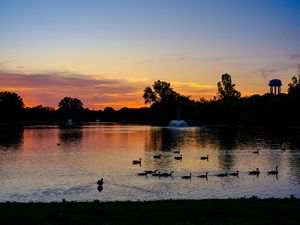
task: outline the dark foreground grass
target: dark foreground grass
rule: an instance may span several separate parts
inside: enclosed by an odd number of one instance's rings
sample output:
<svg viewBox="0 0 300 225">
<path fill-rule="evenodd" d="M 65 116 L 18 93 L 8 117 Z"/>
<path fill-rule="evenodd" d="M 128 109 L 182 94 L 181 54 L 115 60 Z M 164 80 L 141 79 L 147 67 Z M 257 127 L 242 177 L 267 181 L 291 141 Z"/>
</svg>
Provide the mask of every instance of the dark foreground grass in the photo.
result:
<svg viewBox="0 0 300 225">
<path fill-rule="evenodd" d="M 176 200 L 160 201 L 138 202 L 109 202 L 105 203 L 95 202 L 73 202 L 51 203 L 0 203 L 0 225 L 10 225 L 18 224 L 27 225 L 48 225 L 52 224 L 65 225 L 123 224 L 153 224 L 166 225 L 170 224 L 174 225 L 179 224 L 226 224 L 230 225 L 265 224 L 271 225 L 276 224 L 300 224 L 300 199 L 227 199 L 225 200 Z"/>
</svg>

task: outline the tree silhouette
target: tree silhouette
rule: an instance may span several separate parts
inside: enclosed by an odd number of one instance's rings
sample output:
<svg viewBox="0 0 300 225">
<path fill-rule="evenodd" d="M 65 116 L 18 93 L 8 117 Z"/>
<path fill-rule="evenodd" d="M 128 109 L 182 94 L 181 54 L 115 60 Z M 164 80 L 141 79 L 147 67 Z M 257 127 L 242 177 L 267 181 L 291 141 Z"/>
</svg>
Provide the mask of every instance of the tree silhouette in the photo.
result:
<svg viewBox="0 0 300 225">
<path fill-rule="evenodd" d="M 149 104 L 161 102 L 166 102 L 170 100 L 174 100 L 180 95 L 174 91 L 173 90 L 170 85 L 171 84 L 164 81 L 156 80 L 152 86 L 152 88 L 150 87 L 146 87 L 144 90 L 143 98 L 144 98 L 146 104 L 151 103 Z"/>
<path fill-rule="evenodd" d="M 296 75 L 292 77 L 292 82 L 288 84 L 288 93 L 294 95 L 300 95 L 300 67 Z"/>
<path fill-rule="evenodd" d="M 60 101 L 58 105 L 59 107 L 58 111 L 62 114 L 63 119 L 67 119 L 71 118 L 76 119 L 81 116 L 80 114 L 84 111 L 83 104 L 79 99 L 76 98 L 66 97 Z"/>
<path fill-rule="evenodd" d="M 235 89 L 235 84 L 232 83 L 232 80 L 230 75 L 226 73 L 222 75 L 222 81 L 217 83 L 218 89 L 218 95 L 219 99 L 230 98 L 240 98 L 241 94 L 240 92 Z"/>
<path fill-rule="evenodd" d="M 24 107 L 24 104 L 22 98 L 17 94 L 13 92 L 3 91 L 1 92 L 0 93 L 0 120 L 6 121 L 9 120 L 13 120 L 19 118 L 21 114 Z"/>
<path fill-rule="evenodd" d="M 64 98 L 59 102 L 58 107 L 59 105 L 59 110 L 68 111 L 79 111 L 83 110 L 83 103 L 81 102 L 82 101 L 76 98 L 66 97 Z"/>
</svg>

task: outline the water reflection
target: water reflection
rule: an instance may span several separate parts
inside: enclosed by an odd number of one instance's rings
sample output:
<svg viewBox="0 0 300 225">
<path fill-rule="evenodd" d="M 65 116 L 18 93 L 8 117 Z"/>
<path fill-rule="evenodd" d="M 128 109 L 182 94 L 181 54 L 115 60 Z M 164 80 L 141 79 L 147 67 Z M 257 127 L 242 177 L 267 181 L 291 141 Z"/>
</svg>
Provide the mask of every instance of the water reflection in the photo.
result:
<svg viewBox="0 0 300 225">
<path fill-rule="evenodd" d="M 219 148 L 219 152 L 218 159 L 220 166 L 223 170 L 228 171 L 235 167 L 235 156 L 234 152 L 236 148 L 237 133 L 236 129 L 233 129 L 229 127 L 225 127 L 227 128 L 222 128 L 217 130 L 216 135 L 217 135 L 216 139 L 220 141 L 218 142 Z"/>
<path fill-rule="evenodd" d="M 145 146 L 145 150 L 152 151 L 170 151 L 175 149 L 179 149 L 182 145 L 183 140 L 183 133 L 182 129 L 178 128 L 161 128 L 157 129 L 151 129 L 150 132 L 150 139 L 149 146 Z"/>
<path fill-rule="evenodd" d="M 19 126 L 1 126 L 0 129 L 0 150 L 17 149 L 19 149 L 23 142 L 24 132 L 24 131 L 23 127 Z"/>
<path fill-rule="evenodd" d="M 110 124 L 96 124 L 70 127 L 45 126 L 41 127 L 25 127 L 23 135 L 23 129 L 12 131 L 9 136 L 7 131 L 0 130 L 0 149 L 16 147 L 20 151 L 0 151 L 0 176 L 1 184 L 0 201 L 56 201 L 65 198 L 69 200 L 76 200 L 99 199 L 103 201 L 173 199 L 183 198 L 188 199 L 211 198 L 231 198 L 256 195 L 260 197 L 288 197 L 291 193 L 300 198 L 300 153 L 299 148 L 300 132 L 295 130 L 273 131 L 258 129 L 189 127 L 176 129 L 144 126 L 137 126 Z M 158 170 L 162 173 L 174 171 L 171 177 L 147 176 L 137 176 L 147 170 Z M 274 170 L 278 164 L 279 172 L 278 177 L 266 174 L 269 170 Z M 260 177 L 250 176 L 248 172 L 258 168 L 261 172 Z M 232 175 L 222 177 L 215 176 L 219 174 L 236 172 L 240 170 L 238 178 Z M 101 177 L 105 178 L 105 191 L 101 185 L 96 186 L 95 182 Z M 142 158 L 141 166 L 132 164 L 132 160 Z M 188 176 L 191 172 L 192 176 L 189 183 L 183 180 L 181 176 Z M 201 160 L 201 156 L 209 155 L 209 160 Z M 174 157 L 182 155 L 182 162 Z M 259 148 L 259 154 L 252 153 Z M 160 158 L 152 157 L 161 154 Z M 62 144 L 57 146 L 56 141 Z M 208 172 L 208 177 L 203 176 Z M 280 148 L 284 145 L 285 149 Z"/>
<path fill-rule="evenodd" d="M 71 145 L 77 145 L 81 143 L 82 142 L 83 134 L 83 130 L 82 126 L 70 127 L 65 126 L 61 126 L 60 128 L 59 126 L 59 140 L 58 144 Z"/>
</svg>

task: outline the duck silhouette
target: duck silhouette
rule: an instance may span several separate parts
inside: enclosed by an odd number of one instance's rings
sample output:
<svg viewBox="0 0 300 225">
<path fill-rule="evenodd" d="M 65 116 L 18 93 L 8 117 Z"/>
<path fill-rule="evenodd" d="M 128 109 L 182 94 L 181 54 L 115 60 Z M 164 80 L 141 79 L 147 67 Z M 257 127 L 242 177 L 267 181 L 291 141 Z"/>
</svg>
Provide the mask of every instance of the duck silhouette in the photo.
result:
<svg viewBox="0 0 300 225">
<path fill-rule="evenodd" d="M 208 176 L 208 172 L 206 172 L 206 173 L 198 176 L 196 177 L 202 178 L 206 178 L 206 180 Z"/>
<path fill-rule="evenodd" d="M 277 165 L 275 171 L 268 171 L 268 173 L 266 174 L 271 175 L 278 175 L 278 167 Z"/>
<path fill-rule="evenodd" d="M 259 169 L 257 167 L 257 169 L 253 171 L 249 171 L 249 175 L 257 175 L 257 177 L 260 173 Z"/>
<path fill-rule="evenodd" d="M 139 160 L 133 160 L 132 163 L 135 164 L 141 164 L 141 162 L 142 158 L 139 158 Z"/>
</svg>

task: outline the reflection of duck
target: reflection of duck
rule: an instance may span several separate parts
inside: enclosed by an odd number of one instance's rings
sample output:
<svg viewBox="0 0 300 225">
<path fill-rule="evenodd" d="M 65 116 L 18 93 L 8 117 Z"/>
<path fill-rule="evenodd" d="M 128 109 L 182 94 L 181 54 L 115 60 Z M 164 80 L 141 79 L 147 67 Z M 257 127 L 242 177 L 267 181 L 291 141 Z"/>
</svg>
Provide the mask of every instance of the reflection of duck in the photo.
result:
<svg viewBox="0 0 300 225">
<path fill-rule="evenodd" d="M 208 172 L 205 173 L 207 174 L 200 175 L 197 177 L 202 178 L 207 178 L 208 176 Z"/>
<path fill-rule="evenodd" d="M 174 159 L 177 160 L 182 160 L 182 154 L 179 156 L 175 156 Z"/>
<path fill-rule="evenodd" d="M 259 169 L 257 167 L 256 170 L 252 171 L 249 171 L 249 175 L 259 175 L 260 173 Z"/>
<path fill-rule="evenodd" d="M 176 154 L 180 154 L 180 150 L 175 150 L 174 153 Z"/>
<path fill-rule="evenodd" d="M 278 167 L 277 165 L 275 171 L 268 171 L 268 175 L 278 175 Z"/>
<path fill-rule="evenodd" d="M 102 186 L 104 182 L 103 183 L 103 178 L 101 178 L 101 179 L 97 181 L 97 184 L 100 186 Z"/>
<path fill-rule="evenodd" d="M 220 173 L 222 174 L 218 174 L 215 176 L 222 177 L 228 177 L 230 175 L 227 173 Z"/>
<path fill-rule="evenodd" d="M 103 189 L 103 186 L 101 185 L 100 184 L 97 188 L 97 189 L 100 193 Z"/>
<path fill-rule="evenodd" d="M 160 173 L 159 176 L 162 177 L 171 177 L 174 172 L 174 171 L 169 172 L 171 173 Z"/>
<path fill-rule="evenodd" d="M 253 151 L 254 154 L 259 154 L 259 149 L 255 150 L 257 151 Z"/>
<path fill-rule="evenodd" d="M 141 164 L 141 158 L 138 159 L 140 160 L 133 160 L 132 163 L 135 164 Z"/>
<path fill-rule="evenodd" d="M 206 157 L 204 156 L 199 159 L 203 160 L 208 160 L 209 156 L 208 154 Z"/>
<path fill-rule="evenodd" d="M 148 174 L 152 174 L 158 172 L 158 170 L 152 171 L 154 170 L 145 170 L 147 171 L 143 171 Z"/>
<path fill-rule="evenodd" d="M 157 159 L 161 159 L 161 154 L 157 155 L 154 155 L 153 158 Z"/>
<path fill-rule="evenodd" d="M 182 179 L 191 179 L 191 172 L 189 176 L 182 176 Z"/>
<path fill-rule="evenodd" d="M 230 176 L 234 176 L 238 177 L 239 175 L 239 170 L 237 170 L 236 173 L 232 172 L 234 173 L 229 173 Z"/>
</svg>

